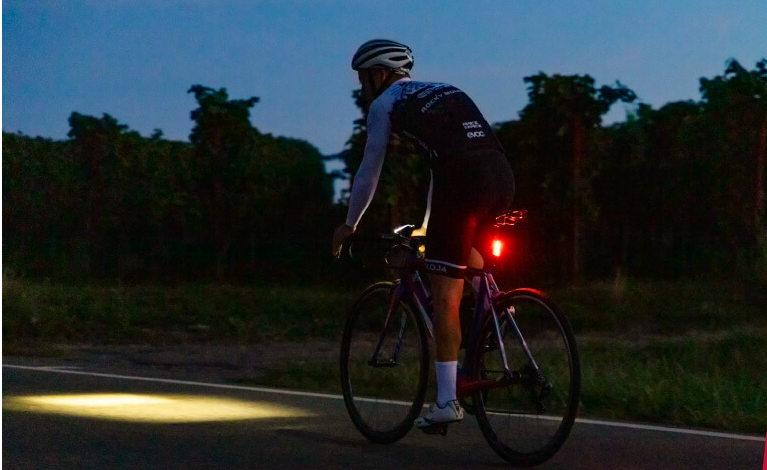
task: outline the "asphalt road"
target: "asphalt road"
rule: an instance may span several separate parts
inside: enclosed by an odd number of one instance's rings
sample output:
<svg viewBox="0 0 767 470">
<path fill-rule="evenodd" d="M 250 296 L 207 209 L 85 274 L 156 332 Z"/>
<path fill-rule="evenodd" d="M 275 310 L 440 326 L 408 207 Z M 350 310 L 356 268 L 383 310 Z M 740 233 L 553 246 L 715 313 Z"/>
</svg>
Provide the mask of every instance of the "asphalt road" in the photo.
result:
<svg viewBox="0 0 767 470">
<path fill-rule="evenodd" d="M 295 393 L 195 380 L 188 370 L 182 377 L 157 371 L 133 371 L 130 377 L 120 370 L 61 367 L 23 359 L 3 357 L 2 469 L 277 469 L 281 468 L 364 469 L 468 469 L 508 467 L 487 445 L 472 418 L 452 427 L 447 436 L 428 436 L 414 430 L 398 443 L 386 446 L 369 443 L 357 433 L 349 419 L 340 396 Z M 563 449 L 540 469 L 676 469 L 762 469 L 765 449 L 765 436 L 746 436 L 616 423 L 597 423 L 579 420 Z M 90 405 L 82 408 L 75 401 L 59 405 L 52 400 L 64 397 L 75 399 L 82 395 Z M 104 398 L 103 407 L 89 406 Z M 110 404 L 109 399 L 128 400 Z M 66 409 L 89 414 L 71 414 Z"/>
</svg>

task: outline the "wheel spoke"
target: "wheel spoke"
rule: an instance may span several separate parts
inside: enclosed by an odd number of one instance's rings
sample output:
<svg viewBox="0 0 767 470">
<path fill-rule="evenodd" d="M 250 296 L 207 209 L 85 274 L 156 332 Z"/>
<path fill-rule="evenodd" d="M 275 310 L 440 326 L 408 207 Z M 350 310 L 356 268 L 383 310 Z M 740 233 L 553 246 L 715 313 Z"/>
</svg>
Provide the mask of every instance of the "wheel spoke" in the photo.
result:
<svg viewBox="0 0 767 470">
<path fill-rule="evenodd" d="M 342 341 L 341 360 L 342 386 L 346 405 L 353 422 L 363 435 L 372 441 L 384 443 L 393 442 L 405 435 L 411 428 L 423 405 L 429 365 L 427 340 L 423 323 L 403 302 L 394 302 L 393 310 L 389 311 L 392 292 L 392 283 L 378 283 L 363 293 L 350 314 Z"/>
<path fill-rule="evenodd" d="M 479 372 L 492 379 L 504 375 L 503 359 L 500 352 L 504 348 L 511 371 L 518 371 L 520 379 L 506 387 L 494 388 L 474 395 L 473 400 L 477 407 L 477 418 L 484 435 L 493 449 L 509 462 L 520 465 L 533 465 L 545 461 L 557 452 L 566 439 L 572 427 L 577 411 L 580 389 L 580 366 L 577 350 L 569 323 L 548 298 L 539 292 L 530 290 L 520 290 L 501 297 L 497 309 L 514 309 L 513 323 L 508 315 L 502 316 L 500 325 L 503 347 L 479 345 L 476 361 Z M 483 336 L 497 342 L 494 331 L 487 331 Z M 495 329 L 490 321 L 486 329 Z"/>
</svg>

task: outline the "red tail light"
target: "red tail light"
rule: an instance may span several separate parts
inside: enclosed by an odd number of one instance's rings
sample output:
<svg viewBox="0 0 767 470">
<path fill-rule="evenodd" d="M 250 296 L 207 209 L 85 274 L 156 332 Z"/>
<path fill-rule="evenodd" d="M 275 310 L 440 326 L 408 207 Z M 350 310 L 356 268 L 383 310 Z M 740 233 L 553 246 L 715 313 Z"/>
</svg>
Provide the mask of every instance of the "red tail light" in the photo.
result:
<svg viewBox="0 0 767 470">
<path fill-rule="evenodd" d="M 495 238 L 492 242 L 492 255 L 496 257 L 500 257 L 503 251 L 503 243 L 501 239 Z"/>
</svg>

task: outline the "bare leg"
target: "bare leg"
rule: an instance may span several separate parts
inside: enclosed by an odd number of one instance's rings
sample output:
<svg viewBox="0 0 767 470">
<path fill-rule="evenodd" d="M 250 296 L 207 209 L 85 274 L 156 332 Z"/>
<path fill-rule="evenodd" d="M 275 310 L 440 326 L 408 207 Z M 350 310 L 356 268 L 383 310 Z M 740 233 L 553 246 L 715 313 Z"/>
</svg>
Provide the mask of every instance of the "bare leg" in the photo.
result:
<svg viewBox="0 0 767 470">
<path fill-rule="evenodd" d="M 416 425 L 425 429 L 434 423 L 435 417 L 439 417 L 438 421 L 452 422 L 463 418 L 463 410 L 455 403 L 456 397 L 457 363 L 462 334 L 459 315 L 459 307 L 463 294 L 464 278 L 457 279 L 434 274 L 430 277 L 434 311 L 434 325 L 436 360 L 435 367 L 437 382 L 437 409 L 431 408 L 425 417 L 416 420 Z M 470 257 L 470 266 L 479 267 L 483 265 L 482 258 L 473 248 Z M 448 406 L 450 402 L 452 407 Z"/>
<path fill-rule="evenodd" d="M 436 361 L 441 362 L 457 361 L 461 339 L 461 332 L 459 316 L 459 307 L 463 291 L 464 279 L 457 279 L 436 275 L 431 275 L 431 282 L 434 310 L 434 323 L 436 354 Z"/>
<path fill-rule="evenodd" d="M 436 275 L 431 275 L 431 288 L 433 299 L 435 321 L 434 322 L 436 354 L 436 360 L 440 362 L 457 361 L 461 340 L 461 331 L 459 315 L 459 308 L 463 292 L 464 279 L 457 279 Z M 482 257 L 473 247 L 469 259 L 469 266 L 476 268 L 482 268 L 484 264 Z"/>
</svg>

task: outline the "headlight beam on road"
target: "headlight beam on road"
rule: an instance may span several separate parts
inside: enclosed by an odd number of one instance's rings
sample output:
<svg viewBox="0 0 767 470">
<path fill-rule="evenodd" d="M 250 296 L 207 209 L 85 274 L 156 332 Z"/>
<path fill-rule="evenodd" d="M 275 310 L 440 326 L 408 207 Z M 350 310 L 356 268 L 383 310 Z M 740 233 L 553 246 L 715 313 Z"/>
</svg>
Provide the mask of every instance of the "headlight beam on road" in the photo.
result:
<svg viewBox="0 0 767 470">
<path fill-rule="evenodd" d="M 313 416 L 310 412 L 296 408 L 265 402 L 255 402 L 216 397 L 176 395 L 126 394 L 87 394 L 3 397 L 3 408 L 10 411 L 60 414 L 112 420 L 164 423 L 223 421 L 277 418 L 291 418 Z"/>
</svg>

